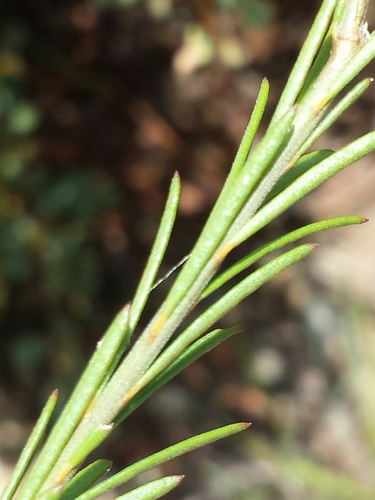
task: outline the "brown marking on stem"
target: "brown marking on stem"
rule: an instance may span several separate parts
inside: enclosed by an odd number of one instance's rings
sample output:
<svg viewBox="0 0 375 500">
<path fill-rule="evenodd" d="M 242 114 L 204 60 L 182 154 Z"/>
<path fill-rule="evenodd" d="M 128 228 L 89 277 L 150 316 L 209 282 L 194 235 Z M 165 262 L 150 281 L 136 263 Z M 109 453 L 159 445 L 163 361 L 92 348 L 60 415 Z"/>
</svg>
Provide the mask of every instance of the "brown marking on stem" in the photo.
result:
<svg viewBox="0 0 375 500">
<path fill-rule="evenodd" d="M 214 258 L 215 260 L 215 264 L 219 267 L 226 257 L 234 247 L 232 244 L 233 243 L 229 243 L 219 250 L 217 254 Z"/>
<path fill-rule="evenodd" d="M 64 481 L 68 474 L 72 471 L 74 466 L 70 463 L 68 462 L 63 468 L 60 472 L 56 477 L 54 483 L 56 486 L 63 484 Z"/>
<path fill-rule="evenodd" d="M 158 335 L 162 327 L 165 323 L 167 318 L 167 316 L 164 312 L 160 313 L 160 314 L 151 330 L 149 335 L 149 339 L 153 341 Z"/>
<path fill-rule="evenodd" d="M 301 153 L 297 152 L 289 162 L 285 168 L 283 173 L 285 173 L 289 171 L 295 164 L 300 158 L 301 157 Z"/>
<path fill-rule="evenodd" d="M 331 99 L 331 96 L 327 94 L 319 101 L 315 107 L 315 109 L 314 111 L 317 116 Z"/>
<path fill-rule="evenodd" d="M 84 415 L 85 416 L 91 413 L 93 407 L 95 402 L 96 402 L 97 398 L 95 397 L 94 396 L 88 404 L 85 410 Z"/>
<path fill-rule="evenodd" d="M 129 402 L 139 391 L 142 387 L 140 384 L 135 384 L 130 390 L 124 397 L 121 402 L 121 407 L 124 408 Z"/>
</svg>

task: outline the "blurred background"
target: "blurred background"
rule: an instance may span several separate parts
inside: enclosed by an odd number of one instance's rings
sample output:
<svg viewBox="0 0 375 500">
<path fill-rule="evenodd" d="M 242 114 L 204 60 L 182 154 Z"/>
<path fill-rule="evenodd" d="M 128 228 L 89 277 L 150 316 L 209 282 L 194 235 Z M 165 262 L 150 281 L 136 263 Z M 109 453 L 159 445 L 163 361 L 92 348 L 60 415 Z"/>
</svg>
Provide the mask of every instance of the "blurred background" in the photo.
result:
<svg viewBox="0 0 375 500">
<path fill-rule="evenodd" d="M 48 394 L 58 386 L 63 404 L 101 335 L 119 308 L 131 298 L 156 232 L 173 172 L 178 169 L 183 180 L 179 217 L 162 273 L 166 272 L 190 250 L 222 186 L 254 104 L 262 77 L 270 79 L 271 95 L 261 132 L 265 129 L 296 56 L 321 2 L 290 0 L 3 0 L 0 5 L 0 484 L 1 490 Z M 364 226 L 336 230 L 312 239 L 322 244 L 318 251 L 265 286 L 224 319 L 221 325 L 243 324 L 244 331 L 196 362 L 132 415 L 98 454 L 115 461 L 115 470 L 181 439 L 233 421 L 253 421 L 250 431 L 177 460 L 139 480 L 153 479 L 163 473 L 186 473 L 185 482 L 168 497 L 189 500 L 302 500 L 375 498 L 375 301 L 374 227 L 371 221 Z M 375 175 L 374 154 L 334 178 L 253 239 L 246 248 L 259 245 L 306 222 L 351 213 L 375 219 Z M 316 146 L 335 149 L 374 127 L 375 94 L 372 88 Z M 148 315 L 161 302 L 170 284 L 171 277 L 154 291 Z M 369 22 L 374 25 L 374 5 L 370 5 Z M 365 75 L 375 75 L 374 64 Z"/>
</svg>

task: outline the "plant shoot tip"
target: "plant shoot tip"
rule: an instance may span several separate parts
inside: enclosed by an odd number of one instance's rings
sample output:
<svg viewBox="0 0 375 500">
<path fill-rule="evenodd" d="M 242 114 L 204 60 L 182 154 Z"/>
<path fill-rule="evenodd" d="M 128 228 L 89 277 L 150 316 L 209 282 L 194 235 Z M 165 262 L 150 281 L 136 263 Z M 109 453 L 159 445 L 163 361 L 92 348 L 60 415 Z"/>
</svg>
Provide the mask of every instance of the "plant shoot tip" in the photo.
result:
<svg viewBox="0 0 375 500">
<path fill-rule="evenodd" d="M 249 428 L 252 424 L 251 422 L 242 422 L 242 425 L 244 429 L 245 429 Z"/>
</svg>

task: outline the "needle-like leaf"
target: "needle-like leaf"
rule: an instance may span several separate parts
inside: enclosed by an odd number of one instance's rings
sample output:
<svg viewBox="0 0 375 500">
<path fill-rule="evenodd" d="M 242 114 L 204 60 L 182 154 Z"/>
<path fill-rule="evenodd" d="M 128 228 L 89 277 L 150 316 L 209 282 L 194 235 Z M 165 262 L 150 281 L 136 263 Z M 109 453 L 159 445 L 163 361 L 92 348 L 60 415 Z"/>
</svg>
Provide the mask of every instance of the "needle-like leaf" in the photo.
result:
<svg viewBox="0 0 375 500">
<path fill-rule="evenodd" d="M 90 500 L 98 497 L 102 494 L 125 483 L 141 473 L 151 469 L 176 457 L 211 443 L 242 431 L 248 428 L 251 424 L 244 422 L 232 424 L 210 431 L 198 435 L 180 442 L 145 458 L 130 466 L 94 487 L 78 497 L 76 500 Z"/>
<path fill-rule="evenodd" d="M 137 393 L 115 419 L 114 424 L 117 425 L 123 420 L 155 392 L 173 378 L 185 368 L 217 345 L 221 343 L 231 336 L 241 331 L 241 327 L 233 327 L 225 329 L 217 329 L 205 335 L 192 344 L 186 349 L 164 370 L 158 375 L 152 378 L 148 385 Z"/>
<path fill-rule="evenodd" d="M 174 476 L 167 476 L 151 482 L 141 486 L 123 495 L 119 496 L 116 500 L 156 500 L 164 495 L 179 485 L 185 476 L 183 475 L 178 475 Z"/>
<path fill-rule="evenodd" d="M 361 224 L 368 221 L 365 218 L 356 216 L 346 216 L 324 220 L 304 226 L 278 238 L 264 245 L 239 261 L 221 274 L 217 278 L 211 282 L 203 292 L 201 296 L 202 300 L 207 297 L 231 279 L 236 276 L 267 255 L 287 245 L 316 233 L 330 229 L 351 225 Z"/>
<path fill-rule="evenodd" d="M 90 464 L 80 471 L 72 478 L 64 489 L 60 500 L 75 500 L 78 496 L 86 491 L 105 474 L 111 469 L 112 462 L 108 460 L 100 459 Z"/>
<path fill-rule="evenodd" d="M 275 258 L 248 276 L 221 297 L 204 312 L 164 350 L 146 373 L 133 388 L 133 392 L 136 393 L 153 379 L 157 375 L 161 372 L 190 345 L 230 310 L 255 291 L 262 285 L 294 263 L 311 253 L 317 246 L 309 243 L 295 248 L 284 254 Z"/>
<path fill-rule="evenodd" d="M 39 445 L 49 423 L 57 402 L 58 396 L 58 391 L 56 390 L 51 394 L 26 444 L 14 470 L 11 476 L 7 486 L 1 495 L 1 500 L 10 500 L 18 487 Z"/>
<path fill-rule="evenodd" d="M 330 156 L 316 165 L 299 177 L 289 186 L 285 190 L 275 197 L 257 212 L 254 216 L 233 238 L 231 245 L 236 246 L 243 242 L 262 228 L 295 203 L 341 170 L 350 165 L 375 149 L 375 132 L 370 132 Z"/>
<path fill-rule="evenodd" d="M 74 391 L 54 427 L 41 453 L 35 463 L 30 474 L 22 486 L 19 496 L 23 500 L 32 500 L 60 457 L 65 446 L 96 394 L 105 375 L 127 331 L 129 312 L 129 307 L 125 306 L 118 314 L 101 341 L 99 342 L 95 351 Z"/>
<path fill-rule="evenodd" d="M 169 242 L 177 212 L 180 197 L 181 185 L 179 176 L 176 172 L 171 184 L 170 190 L 163 215 L 156 238 L 147 263 L 133 300 L 130 312 L 129 325 L 130 332 L 133 332 L 136 325 L 143 310 L 153 285 Z"/>
</svg>

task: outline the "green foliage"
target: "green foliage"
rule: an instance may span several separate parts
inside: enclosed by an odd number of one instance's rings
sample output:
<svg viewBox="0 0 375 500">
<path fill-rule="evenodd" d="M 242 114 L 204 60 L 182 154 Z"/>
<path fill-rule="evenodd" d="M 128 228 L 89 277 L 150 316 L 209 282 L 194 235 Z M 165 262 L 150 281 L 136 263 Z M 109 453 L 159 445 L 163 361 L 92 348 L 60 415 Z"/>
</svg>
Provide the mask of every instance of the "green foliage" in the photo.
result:
<svg viewBox="0 0 375 500">
<path fill-rule="evenodd" d="M 363 482 L 352 478 L 340 471 L 333 470 L 329 467 L 317 463 L 296 453 L 294 454 L 278 450 L 271 446 L 264 440 L 253 437 L 248 440 L 255 455 L 266 460 L 270 460 L 284 479 L 285 483 L 299 483 L 303 489 L 308 492 L 309 496 L 316 498 L 342 499 L 349 500 L 356 498 L 368 500 L 374 497 L 375 491 L 374 487 Z M 312 495 L 319 495 L 316 497 Z"/>
<path fill-rule="evenodd" d="M 93 236 L 94 229 L 100 216 L 118 208 L 121 204 L 118 187 L 110 176 L 88 164 L 86 169 L 71 164 L 68 169 L 57 172 L 43 164 L 39 157 L 37 135 L 39 129 L 43 124 L 43 112 L 32 94 L 26 60 L 27 47 L 34 41 L 31 27 L 23 24 L 5 4 L 1 9 L 0 62 L 0 191 L 1 195 L 0 212 L 0 311 L 4 311 L 10 302 L 22 301 L 19 296 L 49 296 L 53 303 L 80 303 L 82 307 L 70 307 L 70 314 L 88 318 L 99 286 L 99 254 L 93 245 L 88 245 Z"/>
<path fill-rule="evenodd" d="M 273 0 L 216 0 L 219 6 L 226 9 L 237 9 L 242 13 L 248 25 L 258 28 L 261 28 L 267 26 L 272 22 L 275 12 L 275 5 Z"/>
<path fill-rule="evenodd" d="M 341 170 L 375 149 L 375 132 L 370 132 L 335 152 L 319 151 L 308 154 L 313 141 L 367 88 L 370 80 L 364 80 L 340 99 L 341 92 L 375 56 L 375 35 L 367 36 L 363 12 L 366 2 L 359 0 L 349 6 L 344 0 L 324 0 L 266 133 L 257 145 L 253 144 L 268 99 L 269 85 L 265 79 L 261 84 L 257 102 L 227 180 L 202 231 L 164 300 L 146 327 L 139 333 L 139 322 L 152 291 L 172 233 L 180 196 L 180 180 L 177 174 L 173 178 L 161 223 L 149 260 L 132 302 L 121 310 L 97 347 L 76 387 L 31 467 L 17 497 L 23 500 L 43 499 L 86 500 L 97 498 L 105 492 L 127 482 L 138 474 L 191 450 L 246 429 L 247 423 L 232 424 L 188 439 L 143 459 L 93 486 L 109 468 L 109 462 L 101 460 L 86 465 L 86 459 L 111 433 L 113 429 L 150 395 L 197 358 L 231 335 L 240 331 L 239 327 L 210 330 L 222 317 L 266 282 L 313 251 L 317 246 L 307 242 L 289 248 L 295 241 L 322 230 L 366 222 L 362 217 L 344 217 L 318 222 L 293 231 L 253 252 L 224 272 L 221 267 L 228 254 L 306 195 Z M 73 225 L 75 230 L 65 237 L 61 231 L 55 231 L 52 242 L 44 240 L 51 262 L 58 262 L 61 274 L 50 271 L 50 287 L 62 294 L 71 287 L 86 294 L 95 293 L 85 282 L 65 277 L 69 269 L 95 283 L 95 257 L 84 252 L 84 240 L 91 222 L 104 208 L 116 202 L 115 190 L 112 185 L 92 182 L 82 174 L 70 173 L 51 183 L 43 171 L 33 178 L 34 186 L 45 184 L 34 210 L 49 223 L 47 214 L 51 214 L 66 226 Z M 49 422 L 58 395 L 55 391 L 49 399 L 7 488 L 0 500 L 11 500 L 24 475 Z M 119 497 L 123 499 L 157 499 L 179 484 L 183 476 L 168 476 L 142 486 Z M 36 119 L 26 108 L 10 121 L 12 134 L 36 125 Z M 18 224 L 11 224 L 8 240 L 13 252 L 27 231 L 14 229 Z M 27 187 L 22 176 L 13 175 L 15 185 Z M 204 301 L 213 290 L 221 292 L 211 301 Z M 199 302 L 203 307 L 195 316 L 189 315 Z M 129 341 L 135 333 L 137 338 L 129 349 Z M 230 281 L 230 287 L 223 293 L 221 288 Z M 332 49 L 327 58 L 327 39 Z M 263 261 L 271 252 L 275 252 L 271 259 Z M 4 221 L 9 214 L 4 209 Z M 245 270 L 245 277 L 238 276 Z"/>
<path fill-rule="evenodd" d="M 86 244 L 99 217 L 119 205 L 119 193 L 111 180 L 93 176 L 90 172 L 72 171 L 57 178 L 42 170 L 27 171 L 22 159 L 13 154 L 2 157 L 3 203 L 0 209 L 0 229 L 2 236 L 0 243 L 0 273 L 4 283 L 30 286 L 36 260 L 41 264 L 42 274 L 39 278 L 45 289 L 57 298 L 67 298 L 74 294 L 80 295 L 89 304 L 95 296 L 98 285 L 98 256 L 95 250 Z"/>
</svg>

